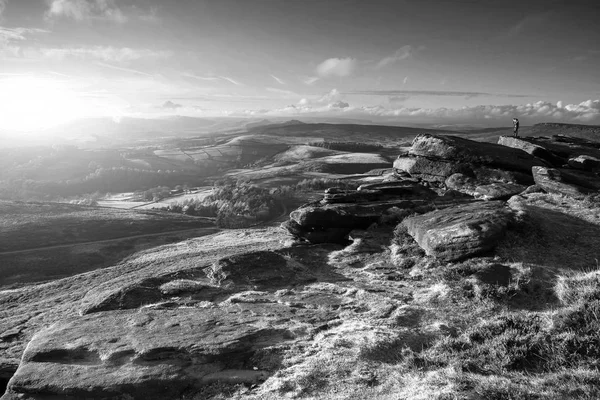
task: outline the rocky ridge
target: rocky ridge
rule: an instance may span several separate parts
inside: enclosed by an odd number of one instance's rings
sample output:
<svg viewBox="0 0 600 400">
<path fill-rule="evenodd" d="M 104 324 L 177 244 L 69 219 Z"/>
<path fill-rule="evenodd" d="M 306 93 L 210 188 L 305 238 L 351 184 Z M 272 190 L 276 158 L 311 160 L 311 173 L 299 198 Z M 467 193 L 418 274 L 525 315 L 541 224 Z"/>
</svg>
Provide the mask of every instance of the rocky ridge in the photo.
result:
<svg viewBox="0 0 600 400">
<path fill-rule="evenodd" d="M 579 198 L 600 192 L 595 164 L 568 162 L 581 157 L 595 157 L 591 146 L 578 141 L 569 154 L 562 153 L 545 140 L 500 138 L 500 144 L 479 143 L 451 136 L 418 135 L 409 149 L 403 149 L 391 173 L 378 183 L 361 186 L 357 191 L 327 190 L 322 200 L 294 210 L 281 229 L 231 231 L 142 252 L 114 267 L 48 283 L 0 293 L 1 370 L 15 371 L 1 400 L 71 398 L 124 399 L 207 398 L 229 387 L 237 389 L 236 398 L 260 399 L 310 396 L 310 390 L 328 390 L 325 384 L 301 384 L 326 373 L 327 366 L 314 367 L 322 354 L 353 361 L 342 381 L 360 388 L 370 388 L 378 381 L 360 369 L 379 360 L 389 361 L 379 348 L 386 339 L 417 352 L 437 338 L 455 336 L 462 327 L 443 321 L 444 304 L 435 302 L 450 295 L 448 287 L 431 285 L 425 277 L 463 260 L 479 263 L 471 278 L 475 293 L 482 293 L 490 285 L 506 286 L 524 273 L 522 268 L 501 257 L 524 214 L 541 215 L 529 202 L 540 201 L 544 191 Z"/>
</svg>

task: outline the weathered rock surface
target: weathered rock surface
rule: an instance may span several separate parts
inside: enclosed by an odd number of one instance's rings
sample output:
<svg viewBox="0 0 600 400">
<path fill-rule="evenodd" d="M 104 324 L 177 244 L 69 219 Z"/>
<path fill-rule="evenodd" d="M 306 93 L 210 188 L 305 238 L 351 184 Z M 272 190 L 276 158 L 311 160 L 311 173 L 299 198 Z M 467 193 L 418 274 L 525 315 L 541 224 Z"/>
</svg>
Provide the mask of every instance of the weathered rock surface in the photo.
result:
<svg viewBox="0 0 600 400">
<path fill-rule="evenodd" d="M 211 264 L 188 269 L 169 274 L 163 274 L 153 277 L 132 282 L 126 286 L 117 287 L 112 290 L 106 290 L 100 294 L 94 289 L 84 298 L 84 306 L 80 313 L 85 314 L 122 309 L 133 309 L 148 304 L 161 302 L 169 300 L 175 290 L 179 296 L 186 296 L 190 304 L 205 301 L 216 301 L 221 300 L 234 292 L 244 290 L 261 290 L 267 288 L 275 289 L 313 281 L 314 277 L 307 272 L 301 265 L 291 263 L 279 253 L 271 251 L 259 251 L 224 257 L 219 259 Z M 170 284 L 170 290 L 163 290 Z"/>
<path fill-rule="evenodd" d="M 555 135 L 551 137 L 521 137 L 517 138 L 506 136 L 501 136 L 498 143 L 510 147 L 520 149 L 545 161 L 551 166 L 556 167 L 562 167 L 566 165 L 569 159 L 581 156 L 588 156 L 594 158 L 600 158 L 600 149 L 598 143 L 579 138 L 561 135 Z"/>
<path fill-rule="evenodd" d="M 357 192 L 361 193 L 365 192 L 376 191 L 380 193 L 382 197 L 392 197 L 398 199 L 423 199 L 436 197 L 437 195 L 434 191 L 412 180 L 400 180 L 402 181 L 375 183 L 371 184 L 364 184 L 357 188 Z"/>
<path fill-rule="evenodd" d="M 416 136 L 408 153 L 400 156 L 394 163 L 394 168 L 406 172 L 412 176 L 431 182 L 443 183 L 447 178 L 456 173 L 460 173 L 474 178 L 482 185 L 498 182 L 528 184 L 533 183 L 531 176 L 531 168 L 535 165 L 545 165 L 545 163 L 519 149 L 515 149 L 496 144 L 477 142 L 453 136 L 434 136 L 427 134 Z"/>
<path fill-rule="evenodd" d="M 445 183 L 447 188 L 459 191 L 474 197 L 474 198 L 486 200 L 507 200 L 514 195 L 523 192 L 526 188 L 526 186 L 514 183 L 496 182 L 485 184 L 478 184 L 478 181 L 463 174 L 458 173 L 452 175 L 446 179 Z"/>
<path fill-rule="evenodd" d="M 341 228 L 360 229 L 365 229 L 373 223 L 377 222 L 382 215 L 389 209 L 394 207 L 404 209 L 412 209 L 418 207 L 427 207 L 428 202 L 425 200 L 398 200 L 394 201 L 383 201 L 367 203 L 351 204 L 329 204 L 321 206 L 310 206 L 298 209 L 294 211 L 290 214 L 291 219 L 303 227 Z"/>
<path fill-rule="evenodd" d="M 274 290 L 279 288 L 308 283 L 315 280 L 314 276 L 308 273 L 300 263 L 292 263 L 285 257 L 275 252 L 259 251 L 222 258 L 205 271 L 212 284 L 238 290 L 264 290 L 269 289 Z"/>
<path fill-rule="evenodd" d="M 251 304 L 237 303 L 231 306 L 204 308 L 180 308 L 176 310 L 161 310 L 117 311 L 95 314 L 58 323 L 36 334 L 27 347 L 18 370 L 11 380 L 3 400 L 24 399 L 77 398 L 137 398 L 155 399 L 178 398 L 187 390 L 200 387 L 218 380 L 224 383 L 257 383 L 266 379 L 272 366 L 250 361 L 266 348 L 272 348 L 306 334 L 307 322 L 325 321 L 332 316 L 326 311 L 295 309 L 279 304 Z"/>
<path fill-rule="evenodd" d="M 534 139 L 522 137 L 518 138 L 510 136 L 500 136 L 498 144 L 509 147 L 522 150 L 534 156 L 547 162 L 551 165 L 558 166 L 562 165 L 566 160 L 541 145 L 540 142 Z"/>
<path fill-rule="evenodd" d="M 600 191 L 600 177 L 596 173 L 571 169 L 561 169 L 538 167 L 534 167 L 532 171 L 536 184 L 546 191 L 552 193 L 557 193 L 577 198 L 582 198 L 591 193 L 596 193 Z"/>
<path fill-rule="evenodd" d="M 496 246 L 499 239 L 503 236 L 512 217 L 512 213 L 506 208 L 504 201 L 491 201 L 489 202 L 479 202 L 447 208 L 408 218 L 402 222 L 408 232 L 428 255 L 447 261 L 459 260 L 491 250 Z"/>
<path fill-rule="evenodd" d="M 581 155 L 576 157 L 568 159 L 568 165 L 573 168 L 582 170 L 593 171 L 600 171 L 600 158 L 598 158 L 586 155 Z"/>
<path fill-rule="evenodd" d="M 367 190 L 360 192 L 352 190 L 336 190 L 335 188 L 331 188 L 326 190 L 323 197 L 322 202 L 325 203 L 351 203 L 362 202 L 375 201 L 381 197 L 383 193 L 377 190 Z"/>
</svg>

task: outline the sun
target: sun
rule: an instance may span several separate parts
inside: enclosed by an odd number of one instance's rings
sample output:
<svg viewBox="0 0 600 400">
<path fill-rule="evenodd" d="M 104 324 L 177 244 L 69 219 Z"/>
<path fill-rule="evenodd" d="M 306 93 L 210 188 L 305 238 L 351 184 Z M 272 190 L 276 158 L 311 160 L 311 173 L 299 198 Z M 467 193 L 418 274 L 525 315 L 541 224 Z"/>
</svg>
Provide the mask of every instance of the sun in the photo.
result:
<svg viewBox="0 0 600 400">
<path fill-rule="evenodd" d="M 86 114 L 85 101 L 71 87 L 67 82 L 63 81 L 36 77 L 18 76 L 0 80 L 0 129 L 19 131 L 33 131 L 51 127 L 82 117 Z"/>
</svg>

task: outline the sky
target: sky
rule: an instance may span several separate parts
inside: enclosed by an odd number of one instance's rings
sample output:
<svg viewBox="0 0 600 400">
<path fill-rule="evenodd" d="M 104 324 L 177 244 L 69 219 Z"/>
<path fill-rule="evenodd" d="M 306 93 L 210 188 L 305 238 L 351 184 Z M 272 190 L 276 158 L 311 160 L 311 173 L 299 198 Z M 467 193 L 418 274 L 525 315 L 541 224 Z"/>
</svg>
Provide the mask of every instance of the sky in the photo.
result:
<svg viewBox="0 0 600 400">
<path fill-rule="evenodd" d="M 600 11 L 600 1 L 506 0 L 161 0 L 0 0 L 0 129 L 25 130 L 37 129 L 84 117 L 126 117 L 156 118 L 170 116 L 276 118 L 345 118 L 397 124 L 469 124 L 477 126 L 510 126 L 515 116 L 525 125 L 542 122 L 600 124 L 600 26 L 596 21 Z"/>
</svg>

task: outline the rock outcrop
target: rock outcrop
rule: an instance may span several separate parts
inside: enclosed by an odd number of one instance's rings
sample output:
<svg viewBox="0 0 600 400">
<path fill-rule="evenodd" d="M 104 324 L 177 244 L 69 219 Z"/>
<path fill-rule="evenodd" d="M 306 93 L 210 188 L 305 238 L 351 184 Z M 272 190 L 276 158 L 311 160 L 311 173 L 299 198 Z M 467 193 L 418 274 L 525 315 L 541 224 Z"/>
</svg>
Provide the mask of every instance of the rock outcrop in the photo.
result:
<svg viewBox="0 0 600 400">
<path fill-rule="evenodd" d="M 291 213 L 288 221 L 284 222 L 281 226 L 296 237 L 304 239 L 312 243 L 346 243 L 348 233 L 354 229 L 365 229 L 374 223 L 394 218 L 394 214 L 403 213 L 407 215 L 413 212 L 425 212 L 432 208 L 431 200 L 437 198 L 438 194 L 411 179 L 402 179 L 395 181 L 361 185 L 356 191 L 341 190 L 334 188 L 327 189 L 322 200 L 301 207 Z"/>
<path fill-rule="evenodd" d="M 457 206 L 431 212 L 421 215 L 407 218 L 402 223 L 409 233 L 427 254 L 442 260 L 451 261 L 464 259 L 493 249 L 504 234 L 512 218 L 512 214 L 505 205 L 504 201 L 489 201 Z"/>
<path fill-rule="evenodd" d="M 554 153 L 542 145 L 535 139 L 523 137 L 501 136 L 498 141 L 498 144 L 509 147 L 522 150 L 548 163 L 552 166 L 559 166 L 565 163 L 565 158 Z"/>
<path fill-rule="evenodd" d="M 598 172 L 600 171 L 600 158 L 595 157 L 587 155 L 581 155 L 576 157 L 569 159 L 567 163 L 572 168 L 589 171 L 593 171 Z"/>
<path fill-rule="evenodd" d="M 521 137 L 517 138 L 506 136 L 501 136 L 498 143 L 502 145 L 522 150 L 548 163 L 547 166 L 560 168 L 568 164 L 576 168 L 580 167 L 572 165 L 573 162 L 569 162 L 570 159 L 577 159 L 581 156 L 588 157 L 592 159 L 600 159 L 600 150 L 598 143 L 579 138 L 561 135 L 555 135 L 551 137 Z M 592 162 L 586 165 L 591 167 Z M 577 165 L 578 161 L 573 161 Z"/>
<path fill-rule="evenodd" d="M 533 174 L 536 184 L 547 192 L 561 194 L 576 198 L 582 198 L 587 195 L 600 192 L 600 176 L 596 173 L 571 169 L 562 169 L 538 167 L 533 167 Z"/>
<path fill-rule="evenodd" d="M 477 142 L 453 136 L 435 136 L 424 134 L 416 137 L 407 153 L 398 157 L 394 164 L 395 169 L 407 172 L 410 176 L 420 178 L 426 181 L 442 183 L 453 174 L 460 173 L 474 178 L 482 184 L 498 181 L 527 184 L 531 183 L 531 168 L 536 165 L 545 165 L 543 162 L 521 150 L 495 144 Z"/>
</svg>

